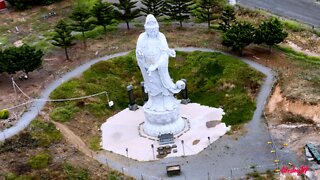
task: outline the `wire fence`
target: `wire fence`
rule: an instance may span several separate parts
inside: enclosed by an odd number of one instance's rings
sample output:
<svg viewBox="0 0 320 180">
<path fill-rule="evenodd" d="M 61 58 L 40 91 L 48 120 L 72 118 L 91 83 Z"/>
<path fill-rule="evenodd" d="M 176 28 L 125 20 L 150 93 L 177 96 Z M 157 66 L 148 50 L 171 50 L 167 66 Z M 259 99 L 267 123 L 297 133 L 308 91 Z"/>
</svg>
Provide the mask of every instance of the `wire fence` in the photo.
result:
<svg viewBox="0 0 320 180">
<path fill-rule="evenodd" d="M 275 171 L 275 168 L 278 166 L 275 164 L 269 164 L 267 165 L 263 164 L 265 165 L 250 166 L 238 168 L 231 168 L 228 175 L 224 175 L 220 176 L 216 174 L 213 170 L 209 172 L 202 172 L 204 173 L 198 175 L 198 179 L 206 179 L 210 180 L 221 179 L 245 179 L 251 176 L 255 176 L 257 172 L 258 173 L 265 173 L 269 171 L 269 172 L 273 174 L 276 173 L 280 173 Z M 132 168 L 127 168 L 123 163 L 123 165 L 111 163 L 106 160 L 107 163 L 103 163 L 106 164 L 109 168 L 111 164 L 113 166 L 112 170 L 116 170 L 122 173 L 120 174 L 122 175 L 115 175 L 111 177 L 118 180 L 122 180 L 126 178 L 125 174 L 133 176 L 135 179 L 139 180 L 163 180 L 172 179 L 187 180 L 191 180 L 195 178 L 192 176 L 188 176 L 188 174 L 183 172 L 183 168 L 181 171 L 181 174 L 171 177 L 173 176 L 168 176 L 165 172 L 165 166 L 163 169 L 164 173 L 161 177 L 157 176 L 148 174 L 145 172 L 137 170 L 134 171 L 136 172 L 132 172 Z"/>
<path fill-rule="evenodd" d="M 28 101 L 21 103 L 17 105 L 15 105 L 11 107 L 4 108 L 2 109 L 12 110 L 20 107 L 25 106 L 36 101 L 54 102 L 72 101 L 77 100 L 86 99 L 88 98 L 97 96 L 101 95 L 105 95 L 107 96 L 107 100 L 109 103 L 109 97 L 107 91 L 104 91 L 97 93 L 85 96 L 77 97 L 73 98 L 59 99 L 38 99 L 32 98 L 25 93 L 16 83 L 12 77 L 12 80 L 13 86 L 15 90 L 15 94 L 17 94 L 16 89 L 17 88 L 23 95 L 29 99 Z"/>
</svg>

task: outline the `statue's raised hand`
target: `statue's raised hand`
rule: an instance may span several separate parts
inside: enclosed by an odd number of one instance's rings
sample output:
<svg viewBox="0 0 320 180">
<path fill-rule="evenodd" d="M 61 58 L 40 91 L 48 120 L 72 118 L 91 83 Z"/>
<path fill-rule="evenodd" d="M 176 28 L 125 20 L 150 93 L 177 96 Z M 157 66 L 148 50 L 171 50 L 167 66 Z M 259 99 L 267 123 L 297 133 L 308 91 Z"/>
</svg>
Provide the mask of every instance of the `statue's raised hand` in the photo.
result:
<svg viewBox="0 0 320 180">
<path fill-rule="evenodd" d="M 144 58 L 144 54 L 139 50 L 136 52 L 137 54 L 138 59 L 143 59 Z"/>
</svg>

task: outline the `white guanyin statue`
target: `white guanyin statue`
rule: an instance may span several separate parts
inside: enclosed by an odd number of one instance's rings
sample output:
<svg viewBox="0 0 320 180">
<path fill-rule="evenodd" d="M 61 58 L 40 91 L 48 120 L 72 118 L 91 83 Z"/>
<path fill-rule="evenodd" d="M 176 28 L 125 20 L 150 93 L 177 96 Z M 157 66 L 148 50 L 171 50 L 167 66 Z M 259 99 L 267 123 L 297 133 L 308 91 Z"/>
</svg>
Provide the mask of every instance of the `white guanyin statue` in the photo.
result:
<svg viewBox="0 0 320 180">
<path fill-rule="evenodd" d="M 143 75 L 145 92 L 148 93 L 148 102 L 143 107 L 146 120 L 143 127 L 145 134 L 155 137 L 159 136 L 161 134 L 171 133 L 176 134 L 180 132 L 184 129 L 185 124 L 184 120 L 180 117 L 179 110 L 179 102 L 174 96 L 174 94 L 180 92 L 180 90 L 185 88 L 185 83 L 180 80 L 174 83 L 170 77 L 168 70 L 168 66 L 169 56 L 173 57 L 177 56 L 174 49 L 169 49 L 166 38 L 163 33 L 159 32 L 159 24 L 153 15 L 149 14 L 146 18 L 145 26 L 145 32 L 139 35 L 136 48 L 136 58 L 142 74 Z"/>
</svg>

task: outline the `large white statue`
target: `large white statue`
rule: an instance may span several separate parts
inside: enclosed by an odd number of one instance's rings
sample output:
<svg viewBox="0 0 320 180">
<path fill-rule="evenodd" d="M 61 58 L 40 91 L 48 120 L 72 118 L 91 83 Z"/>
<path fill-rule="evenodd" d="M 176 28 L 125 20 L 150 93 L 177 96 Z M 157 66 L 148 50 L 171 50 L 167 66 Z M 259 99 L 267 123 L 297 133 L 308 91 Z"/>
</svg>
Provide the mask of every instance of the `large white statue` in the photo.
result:
<svg viewBox="0 0 320 180">
<path fill-rule="evenodd" d="M 175 50 L 169 49 L 166 38 L 159 30 L 159 26 L 157 21 L 153 15 L 149 14 L 146 19 L 145 26 L 145 32 L 140 35 L 137 42 L 136 51 L 136 55 L 137 61 L 144 79 L 144 85 L 146 93 L 148 93 L 148 102 L 143 107 L 145 116 L 144 131 L 148 135 L 156 137 L 161 134 L 171 133 L 176 134 L 182 131 L 185 125 L 184 121 L 179 114 L 179 102 L 175 99 L 174 94 L 185 88 L 185 84 L 182 80 L 173 83 L 168 71 L 168 66 L 169 56 L 174 57 L 176 56 Z"/>
</svg>

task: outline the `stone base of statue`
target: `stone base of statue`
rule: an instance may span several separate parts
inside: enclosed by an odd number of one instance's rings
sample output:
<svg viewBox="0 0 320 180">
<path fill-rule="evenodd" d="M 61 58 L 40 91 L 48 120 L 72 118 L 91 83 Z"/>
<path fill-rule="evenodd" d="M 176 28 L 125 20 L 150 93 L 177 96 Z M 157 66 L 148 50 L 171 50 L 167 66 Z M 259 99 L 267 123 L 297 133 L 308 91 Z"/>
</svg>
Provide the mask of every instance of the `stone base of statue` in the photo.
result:
<svg viewBox="0 0 320 180">
<path fill-rule="evenodd" d="M 143 108 L 145 117 L 145 121 L 143 125 L 143 129 L 144 133 L 148 135 L 153 137 L 157 137 L 162 134 L 173 133 L 173 134 L 177 134 L 181 132 L 185 127 L 185 121 L 180 117 L 179 106 L 178 106 L 172 110 L 163 111 L 159 112 L 150 110 L 145 108 Z"/>
</svg>

